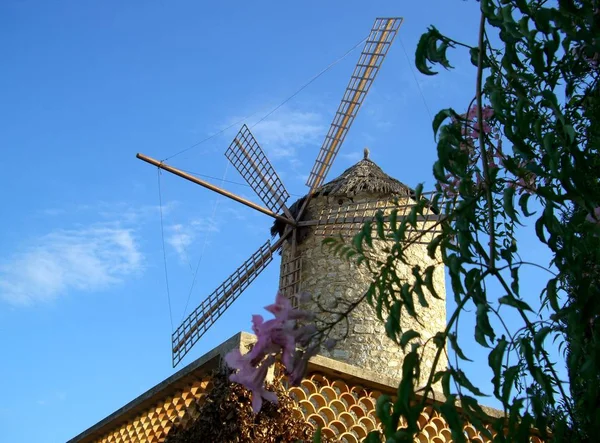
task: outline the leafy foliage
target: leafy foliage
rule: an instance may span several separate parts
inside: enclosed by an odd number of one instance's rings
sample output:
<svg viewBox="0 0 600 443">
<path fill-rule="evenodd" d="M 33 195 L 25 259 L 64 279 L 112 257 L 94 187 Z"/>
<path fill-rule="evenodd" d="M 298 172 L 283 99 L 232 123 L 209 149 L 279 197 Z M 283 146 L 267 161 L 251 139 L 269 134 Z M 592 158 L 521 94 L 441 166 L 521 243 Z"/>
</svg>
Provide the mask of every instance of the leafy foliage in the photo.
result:
<svg viewBox="0 0 600 443">
<path fill-rule="evenodd" d="M 279 401 L 277 405 L 267 402 L 258 414 L 254 413 L 251 404 L 251 392 L 240 384 L 230 382 L 226 373 L 217 373 L 212 377 L 213 387 L 209 392 L 208 396 L 198 408 L 198 417 L 186 427 L 177 427 L 171 430 L 165 441 L 167 443 L 227 442 L 250 443 L 259 442 L 310 442 L 316 433 L 310 424 L 303 419 L 294 414 L 295 402 L 283 385 L 281 375 L 266 387 L 277 394 Z M 279 367 L 277 373 L 283 374 L 283 370 Z"/>
<path fill-rule="evenodd" d="M 441 110 L 432 121 L 439 157 L 432 169 L 438 182 L 433 197 L 424 199 L 421 187 L 416 190 L 415 205 L 407 216 L 379 214 L 375 223 L 366 224 L 350 245 L 337 238 L 325 241 L 334 252 L 368 268 L 374 279 L 365 297 L 385 324 L 387 336 L 408 350 L 396 401 L 381 396 L 376 407 L 387 442 L 411 441 L 417 430 L 416 420 L 436 382 L 441 386 L 447 401 L 433 405 L 449 422 L 455 441 L 464 441 L 463 424 L 467 420 L 491 438 L 483 423 L 493 421 L 495 439 L 503 441 L 527 441 L 532 432 L 561 441 L 588 441 L 600 433 L 600 282 L 600 156 L 600 93 L 598 68 L 600 60 L 600 6 L 597 0 L 560 0 L 553 8 L 544 1 L 510 0 L 481 0 L 481 28 L 472 46 L 446 37 L 433 26 L 421 37 L 416 50 L 416 66 L 425 75 L 435 75 L 435 64 L 450 70 L 448 48 L 466 47 L 477 70 L 475 94 L 465 113 L 452 109 Z M 449 317 L 447 327 L 432 340 L 437 347 L 434 369 L 448 342 L 457 359 L 447 367 L 431 370 L 427 385 L 418 392 L 414 384 L 421 372 L 419 332 L 402 329 L 402 316 L 418 317 L 416 306 L 427 307 L 427 292 L 436 297 L 432 282 L 433 266 L 422 269 L 412 263 L 406 252 L 415 241 L 427 241 L 430 257 L 439 257 L 447 269 L 456 308 Z M 494 397 L 503 405 L 505 416 L 495 420 L 486 415 L 476 399 L 484 393 L 461 371 L 461 363 L 469 360 L 460 345 L 457 324 L 465 315 L 475 315 L 474 339 L 487 352 Z M 551 263 L 527 263 L 520 258 L 518 234 L 526 224 L 534 225 L 539 245 L 551 254 Z M 519 277 L 531 267 L 545 269 L 548 278 L 544 290 L 537 295 L 522 290 Z M 418 219 L 431 210 L 444 216 L 429 226 L 431 232 L 415 235 Z M 547 349 L 551 339 L 564 345 L 564 362 L 553 362 Z M 519 328 L 509 328 L 500 312 L 512 311 L 521 323 Z M 384 261 L 369 253 L 380 242 L 385 242 L 389 256 Z M 399 279 L 398 266 L 411 266 L 413 278 L 409 281 Z M 570 381 L 560 380 L 557 364 L 566 364 Z M 496 34 L 502 44 L 494 48 L 491 36 Z M 375 432 L 366 441 L 381 441 Z M 408 427 L 397 429 L 402 416 Z"/>
</svg>

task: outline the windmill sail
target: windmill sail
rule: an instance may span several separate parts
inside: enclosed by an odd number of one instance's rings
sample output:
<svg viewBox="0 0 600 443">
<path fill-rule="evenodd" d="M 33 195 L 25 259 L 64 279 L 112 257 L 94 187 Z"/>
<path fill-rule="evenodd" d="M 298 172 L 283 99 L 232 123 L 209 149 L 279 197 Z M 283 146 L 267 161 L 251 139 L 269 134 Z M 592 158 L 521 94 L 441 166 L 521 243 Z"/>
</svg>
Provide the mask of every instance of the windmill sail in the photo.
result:
<svg viewBox="0 0 600 443">
<path fill-rule="evenodd" d="M 398 18 L 388 18 L 376 20 L 359 59 L 335 116 L 306 184 L 312 191 L 322 184 L 363 102 L 396 35 L 402 20 Z"/>
<path fill-rule="evenodd" d="M 267 207 L 276 213 L 284 211 L 289 218 L 293 218 L 285 204 L 285 203 L 290 196 L 276 172 L 247 126 L 243 125 L 242 129 L 238 133 L 225 153 L 226 156 Z"/>
<path fill-rule="evenodd" d="M 187 317 L 172 335 L 173 368 L 178 364 L 193 346 L 250 284 L 266 267 L 273 260 L 273 254 L 281 245 L 284 237 L 272 245 L 268 240 L 230 276 Z"/>
</svg>

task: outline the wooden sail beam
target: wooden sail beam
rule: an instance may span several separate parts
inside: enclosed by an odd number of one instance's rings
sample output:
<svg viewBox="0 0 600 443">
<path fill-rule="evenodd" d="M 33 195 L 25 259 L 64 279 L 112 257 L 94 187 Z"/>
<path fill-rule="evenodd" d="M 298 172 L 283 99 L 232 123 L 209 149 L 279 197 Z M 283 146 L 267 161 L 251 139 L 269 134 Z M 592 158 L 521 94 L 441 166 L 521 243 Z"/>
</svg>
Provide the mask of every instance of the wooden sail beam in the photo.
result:
<svg viewBox="0 0 600 443">
<path fill-rule="evenodd" d="M 341 145 L 371 86 L 403 20 L 399 18 L 388 18 L 390 19 L 377 19 L 353 73 L 325 140 L 320 150 L 306 184 L 310 190 L 295 219 L 300 220 L 306 209 L 315 191 L 323 182 Z M 381 32 L 376 40 L 370 40 L 372 35 Z M 385 29 L 381 29 L 380 24 L 385 20 Z M 374 51 L 371 45 L 375 45 Z"/>
<path fill-rule="evenodd" d="M 296 222 L 284 216 L 277 214 L 272 211 L 246 199 L 198 178 L 166 164 L 143 154 L 139 153 L 135 155 L 137 158 L 173 174 L 199 185 L 218 193 L 226 197 L 243 204 L 258 211 L 285 223 L 296 227 Z"/>
<path fill-rule="evenodd" d="M 307 184 L 310 189 L 309 195 L 322 184 L 357 113 L 375 78 L 391 44 L 403 19 L 386 19 L 385 29 L 381 29 L 378 25 L 381 19 L 377 19 L 372 32 L 381 32 L 377 40 L 368 40 L 342 99 L 340 105 L 330 129 L 335 135 L 331 136 L 328 134 L 308 179 Z M 370 43 L 377 45 L 373 52 L 367 52 Z M 360 61 L 369 56 L 367 63 L 360 64 Z M 341 115 L 341 121 L 336 120 Z M 354 84 L 357 79 L 359 84 Z"/>
</svg>

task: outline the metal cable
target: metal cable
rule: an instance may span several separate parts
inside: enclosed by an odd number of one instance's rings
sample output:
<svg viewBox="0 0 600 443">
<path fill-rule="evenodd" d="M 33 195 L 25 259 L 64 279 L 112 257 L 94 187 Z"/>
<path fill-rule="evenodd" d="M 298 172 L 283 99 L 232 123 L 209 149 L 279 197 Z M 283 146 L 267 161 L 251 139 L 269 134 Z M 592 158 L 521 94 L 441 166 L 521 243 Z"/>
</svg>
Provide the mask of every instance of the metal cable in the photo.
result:
<svg viewBox="0 0 600 443">
<path fill-rule="evenodd" d="M 162 204 L 161 177 L 161 172 L 160 168 L 157 168 L 159 204 L 160 218 L 161 232 L 163 255 L 166 286 L 169 310 L 169 314 L 172 333 L 174 330 L 171 301 L 169 284 L 165 244 L 164 231 L 163 215 Z"/>
<path fill-rule="evenodd" d="M 296 96 L 331 68 L 345 58 L 368 38 L 368 36 L 364 38 L 350 49 L 339 58 L 330 64 L 298 89 L 298 90 L 284 100 L 259 120 L 250 127 L 253 127 L 263 121 Z M 220 135 L 235 126 L 247 120 L 259 112 L 258 111 L 248 116 L 243 118 L 235 122 L 223 129 L 192 145 L 164 159 L 163 162 L 173 158 L 194 148 Z"/>
</svg>

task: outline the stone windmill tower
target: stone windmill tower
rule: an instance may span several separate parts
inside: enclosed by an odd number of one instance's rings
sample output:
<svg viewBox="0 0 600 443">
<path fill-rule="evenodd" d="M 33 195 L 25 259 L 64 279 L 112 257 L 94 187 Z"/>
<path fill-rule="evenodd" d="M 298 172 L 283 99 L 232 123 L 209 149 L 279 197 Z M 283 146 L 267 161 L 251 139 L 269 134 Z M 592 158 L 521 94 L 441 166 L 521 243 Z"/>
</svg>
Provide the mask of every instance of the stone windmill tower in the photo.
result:
<svg viewBox="0 0 600 443">
<path fill-rule="evenodd" d="M 273 242 L 269 239 L 261 246 L 190 313 L 172 334 L 173 367 L 177 365 L 204 334 L 271 262 L 279 251 L 282 256 L 280 290 L 291 298 L 301 289 L 320 297 L 329 305 L 359 297 L 367 287 L 370 277 L 350 265 L 326 254 L 321 248 L 321 240 L 326 236 L 340 234 L 349 236 L 366 221 L 373 220 L 377 210 L 394 210 L 391 200 L 399 197 L 407 213 L 415 202 L 410 197 L 412 191 L 400 182 L 386 175 L 366 154 L 363 160 L 329 183 L 323 184 L 328 173 L 397 33 L 402 20 L 398 18 L 377 18 L 373 26 L 328 132 L 320 149 L 306 184 L 309 190 L 306 196 L 288 207 L 286 203 L 290 196 L 278 175 L 249 128 L 245 124 L 225 152 L 226 156 L 263 202 L 263 206 L 143 154 L 137 154 L 138 158 L 236 201 L 274 218 L 276 222 L 271 234 L 277 234 L 279 238 Z M 351 327 L 352 338 L 338 345 L 335 357 L 362 367 L 400 373 L 402 356 L 398 354 L 397 346 L 387 342 L 379 333 L 382 327 L 367 307 L 361 306 L 353 315 Z M 436 306 L 434 318 L 426 319 L 432 330 L 445 322 L 444 302 L 431 300 L 431 304 Z M 424 246 L 415 245 L 415 250 L 410 252 L 418 264 L 428 261 Z M 443 294 L 443 272 L 440 267 L 437 293 Z M 422 331 L 424 327 L 406 324 L 406 327 Z M 408 269 L 398 271 L 408 279 L 410 274 Z M 438 218 L 432 213 L 429 222 Z M 429 334 L 424 331 L 425 340 Z"/>
<path fill-rule="evenodd" d="M 361 297 L 369 287 L 372 277 L 367 270 L 347 260 L 335 256 L 329 248 L 323 246 L 323 238 L 337 236 L 350 238 L 361 229 L 365 220 L 372 220 L 379 209 L 385 212 L 397 208 L 399 216 L 408 212 L 414 203 L 412 189 L 386 174 L 369 156 L 369 150 L 365 149 L 364 158 L 334 179 L 315 190 L 299 222 L 306 225 L 298 229 L 296 245 L 288 241 L 282 247 L 281 282 L 280 286 L 285 293 L 290 286 L 286 279 L 297 283 L 287 294 L 303 291 L 311 295 L 311 300 L 301 307 L 316 313 L 321 320 L 329 320 L 350 303 Z M 348 318 L 348 324 L 334 331 L 333 338 L 347 337 L 337 343 L 333 351 L 321 350 L 322 355 L 395 378 L 401 375 L 403 354 L 397 345 L 385 336 L 384 326 L 373 309 L 365 300 L 357 306 Z M 440 260 L 431 259 L 428 255 L 425 242 L 418 242 L 410 247 L 407 254 L 411 260 L 410 266 L 402 265 L 397 271 L 399 276 L 409 282 L 411 278 L 411 266 L 418 264 L 423 269 L 433 264 L 438 264 L 434 276 L 434 286 L 441 299 L 425 294 L 430 307 L 419 312 L 421 324 L 407 316 L 402 319 L 403 330 L 413 329 L 421 333 L 422 342 L 426 341 L 444 328 L 446 323 L 444 268 Z M 422 363 L 423 372 L 428 375 L 432 366 L 436 347 L 427 345 Z M 375 240 L 372 254 L 383 259 L 388 256 L 382 251 L 386 244 Z M 272 234 L 283 235 L 286 226 L 277 220 L 273 225 Z M 305 204 L 306 195 L 289 208 L 293 214 Z M 294 267 L 299 274 L 292 278 L 293 270 L 289 268 L 295 257 L 302 264 Z M 431 227 L 434 218 L 423 221 L 421 232 Z M 438 368 L 446 367 L 447 361 L 444 355 L 438 363 Z M 306 222 L 305 220 L 319 220 L 320 223 Z"/>
</svg>

